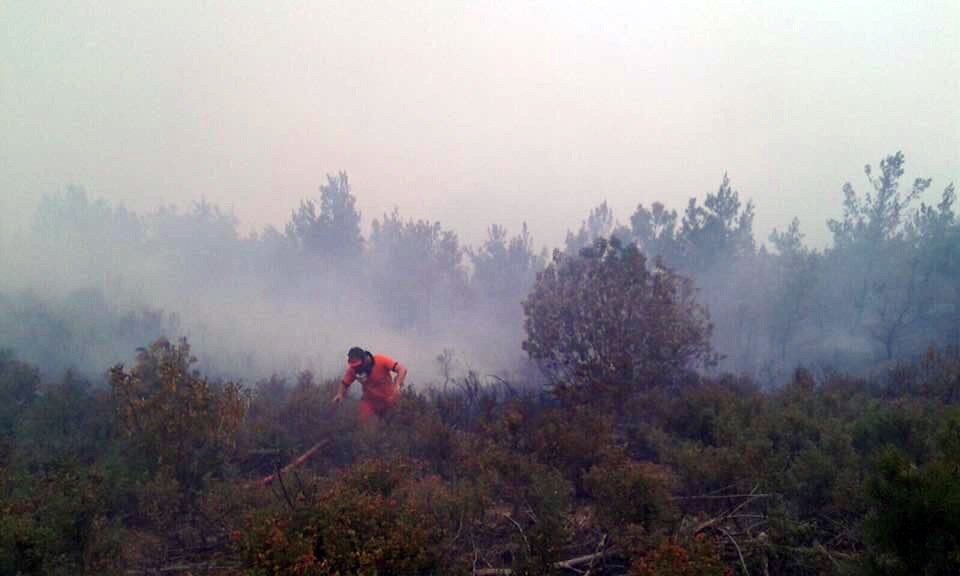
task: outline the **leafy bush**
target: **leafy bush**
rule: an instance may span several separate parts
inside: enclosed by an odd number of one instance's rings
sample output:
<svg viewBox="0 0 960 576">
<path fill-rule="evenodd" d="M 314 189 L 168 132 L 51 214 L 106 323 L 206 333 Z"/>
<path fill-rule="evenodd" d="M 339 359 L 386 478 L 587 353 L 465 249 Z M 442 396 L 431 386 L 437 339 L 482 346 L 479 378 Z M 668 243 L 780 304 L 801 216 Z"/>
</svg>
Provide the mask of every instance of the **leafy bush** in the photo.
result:
<svg viewBox="0 0 960 576">
<path fill-rule="evenodd" d="M 0 349 L 0 436 L 9 437 L 19 417 L 35 400 L 40 382 L 39 372 L 36 367 L 17 360 L 12 352 L 8 350 Z"/>
<path fill-rule="evenodd" d="M 136 366 L 128 372 L 120 364 L 111 369 L 110 377 L 119 430 L 129 440 L 144 466 L 155 474 L 167 476 L 176 481 L 185 496 L 190 497 L 201 488 L 209 476 L 223 473 L 225 462 L 243 418 L 246 405 L 245 394 L 239 384 L 233 382 L 219 383 L 211 382 L 190 367 L 196 360 L 190 354 L 190 347 L 184 338 L 177 345 L 161 339 L 139 351 Z"/>
<path fill-rule="evenodd" d="M 295 511 L 252 517 L 247 532 L 238 536 L 238 544 L 253 574 L 293 574 L 316 575 L 351 574 L 415 574 L 438 573 L 441 564 L 440 547 L 444 533 L 423 497 L 423 490 L 432 485 L 423 483 L 415 465 L 407 461 L 368 460 L 357 464 L 323 487 L 316 496 L 300 500 Z"/>
<path fill-rule="evenodd" d="M 632 244 L 624 246 L 615 237 L 608 241 L 599 238 L 592 247 L 582 250 L 579 256 L 566 256 L 556 252 L 550 265 L 540 274 L 533 290 L 524 303 L 527 335 L 522 347 L 559 384 L 586 386 L 588 396 L 608 391 L 616 398 L 624 398 L 630 391 L 674 382 L 685 369 L 712 363 L 715 359 L 709 342 L 712 329 L 706 309 L 696 302 L 693 283 L 657 262 L 652 269 L 648 268 L 646 257 Z"/>
<path fill-rule="evenodd" d="M 103 477 L 97 470 L 71 465 L 64 465 L 51 469 L 49 473 L 21 484 L 30 487 L 0 503 L 0 574 L 42 574 L 65 575 L 81 573 L 118 573 L 117 558 L 123 535 L 118 519 L 109 515 L 112 505 Z"/>
<path fill-rule="evenodd" d="M 631 551 L 639 550 L 659 541 L 672 527 L 678 513 L 670 499 L 670 474 L 663 468 L 647 463 L 639 463 L 621 458 L 592 467 L 585 477 L 585 483 L 595 503 L 600 525 Z"/>
<path fill-rule="evenodd" d="M 919 466 L 894 448 L 889 447 L 882 456 L 877 469 L 868 482 L 867 493 L 871 502 L 871 512 L 867 527 L 867 533 L 872 549 L 868 565 L 873 572 L 880 574 L 955 574 L 960 572 L 960 412 L 956 411 L 947 419 L 939 438 L 939 455 L 925 465 Z"/>
<path fill-rule="evenodd" d="M 633 563 L 629 572 L 630 576 L 733 576 L 733 571 L 725 565 L 719 554 L 719 548 L 710 540 L 699 535 L 686 545 L 670 541 L 665 541 L 655 548 L 651 550 Z"/>
</svg>

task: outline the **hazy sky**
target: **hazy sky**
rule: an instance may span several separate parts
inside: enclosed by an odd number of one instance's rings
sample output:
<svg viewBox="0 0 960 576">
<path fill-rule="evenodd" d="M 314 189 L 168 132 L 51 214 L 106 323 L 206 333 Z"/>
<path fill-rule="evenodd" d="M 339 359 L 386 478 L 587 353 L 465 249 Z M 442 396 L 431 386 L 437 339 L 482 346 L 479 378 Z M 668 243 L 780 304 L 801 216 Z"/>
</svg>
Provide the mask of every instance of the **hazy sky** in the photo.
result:
<svg viewBox="0 0 960 576">
<path fill-rule="evenodd" d="M 301 198 L 314 195 L 326 172 L 348 170 L 366 222 L 397 205 L 404 215 L 438 220 L 476 243 L 492 221 L 514 230 L 526 219 L 538 244 L 555 244 L 604 198 L 625 222 L 638 202 L 661 200 L 675 209 L 717 187 L 725 170 L 742 196 L 756 200 L 758 238 L 798 214 L 810 240 L 826 238 L 825 218 L 839 213 L 842 182 L 850 179 L 863 190 L 862 165 L 902 148 L 907 157 L 907 177 L 932 176 L 937 193 L 960 173 L 960 2 L 840 2 L 836 1 L 695 3 L 587 2 L 358 2 L 120 1 L 72 2 L 0 0 L 0 226 L 9 228 L 27 222 L 40 197 L 75 182 L 96 195 L 141 211 L 169 202 L 184 207 L 201 197 L 235 211 L 245 231 L 269 224 L 282 227 Z"/>
</svg>

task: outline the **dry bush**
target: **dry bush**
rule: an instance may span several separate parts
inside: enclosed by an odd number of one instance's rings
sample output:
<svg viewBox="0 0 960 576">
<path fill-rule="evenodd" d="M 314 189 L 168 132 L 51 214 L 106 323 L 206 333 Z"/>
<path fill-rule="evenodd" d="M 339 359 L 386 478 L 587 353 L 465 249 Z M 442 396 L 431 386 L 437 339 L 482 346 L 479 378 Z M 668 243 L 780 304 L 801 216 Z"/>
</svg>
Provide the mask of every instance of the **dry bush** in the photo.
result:
<svg viewBox="0 0 960 576">
<path fill-rule="evenodd" d="M 407 460 L 365 460 L 354 465 L 333 479 L 322 483 L 316 493 L 298 501 L 294 510 L 251 516 L 246 531 L 238 536 L 238 545 L 252 574 L 407 574 L 436 573 L 442 563 L 440 552 L 446 533 L 441 520 L 448 517 L 442 510 L 448 497 L 436 482 L 425 481 L 419 465 Z M 432 498 L 423 494 L 431 489 L 437 493 Z"/>
<path fill-rule="evenodd" d="M 684 545 L 671 541 L 665 541 L 642 556 L 633 563 L 629 572 L 629 576 L 733 576 L 733 570 L 726 566 L 720 556 L 720 548 L 710 540 L 700 535 Z"/>
</svg>

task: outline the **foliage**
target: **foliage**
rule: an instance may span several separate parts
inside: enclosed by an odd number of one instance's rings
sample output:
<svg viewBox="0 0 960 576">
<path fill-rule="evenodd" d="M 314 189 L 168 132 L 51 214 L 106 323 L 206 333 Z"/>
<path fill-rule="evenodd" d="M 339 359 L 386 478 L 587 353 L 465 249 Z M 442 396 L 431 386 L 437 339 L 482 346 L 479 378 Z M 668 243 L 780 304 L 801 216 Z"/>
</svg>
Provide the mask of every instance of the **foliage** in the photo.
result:
<svg viewBox="0 0 960 576">
<path fill-rule="evenodd" d="M 871 515 L 867 528 L 871 550 L 871 558 L 868 564 L 872 571 L 879 574 L 953 574 L 960 570 L 960 413 L 955 410 L 945 419 L 939 438 L 939 454 L 931 461 L 919 466 L 896 448 L 890 447 L 883 452 L 878 465 L 867 486 L 867 492 L 871 501 Z"/>
<path fill-rule="evenodd" d="M 18 356 L 0 352 L 0 573 L 157 573 L 183 569 L 211 574 L 490 573 L 695 574 L 957 573 L 960 363 L 960 231 L 954 211 L 955 189 L 948 185 L 936 205 L 922 203 L 928 179 L 901 191 L 905 162 L 900 153 L 883 159 L 866 195 L 846 185 L 843 216 L 831 224 L 834 244 L 820 251 L 805 247 L 799 221 L 770 235 L 771 252 L 753 240 L 753 211 L 725 178 L 718 189 L 680 214 L 657 203 L 637 207 L 628 228 L 618 226 L 608 205 L 597 207 L 545 270 L 526 229 L 512 239 L 497 225 L 478 249 L 470 250 L 438 223 L 401 219 L 397 211 L 376 222 L 366 243 L 346 174 L 327 178 L 318 204 L 306 201 L 283 232 L 241 239 L 233 216 L 203 201 L 185 214 L 169 208 L 143 218 L 75 191 L 43 202 L 33 229 L 44 245 L 26 258 L 42 270 L 60 250 L 78 272 L 57 301 L 26 293 L 0 294 L 0 345 L 18 347 Z M 527 354 L 548 370 L 552 386 L 541 390 L 539 380 L 497 380 L 470 369 L 462 378 L 447 369 L 441 387 L 405 391 L 397 408 L 370 430 L 356 427 L 349 398 L 334 414 L 326 405 L 337 383 L 291 369 L 259 382 L 252 391 L 199 374 L 186 342 L 157 341 L 139 353 L 132 369 L 115 366 L 105 387 L 96 375 L 119 355 L 116 333 L 139 344 L 176 329 L 175 318 L 145 307 L 129 313 L 109 304 L 131 270 L 141 268 L 167 301 L 196 296 L 172 285 L 185 270 L 220 299 L 249 295 L 232 287 L 252 273 L 273 304 L 293 296 L 349 313 L 351 320 L 386 317 L 385 325 L 425 334 L 466 308 L 479 323 L 519 328 L 517 305 L 526 291 Z M 256 481 L 319 443 L 317 453 L 267 487 Z M 349 284 L 358 276 L 377 297 L 369 311 Z M 713 348 L 726 355 L 719 373 Z"/>
<path fill-rule="evenodd" d="M 148 306 L 123 311 L 107 301 L 107 294 L 100 290 L 86 289 L 72 291 L 58 299 L 43 299 L 32 293 L 0 294 L 0 349 L 7 347 L 16 351 L 19 360 L 42 366 L 47 375 L 54 378 L 71 369 L 79 376 L 90 378 L 101 376 L 105 366 L 120 358 L 126 357 L 133 348 L 162 334 L 176 334 L 179 329 L 179 321 L 176 316 Z"/>
<path fill-rule="evenodd" d="M 110 370 L 110 379 L 120 432 L 131 441 L 144 466 L 155 474 L 164 475 L 176 481 L 185 495 L 190 496 L 212 475 L 222 474 L 246 407 L 245 393 L 238 383 L 230 382 L 222 383 L 211 382 L 190 367 L 196 361 L 190 354 L 190 347 L 185 338 L 176 344 L 162 339 L 139 351 L 136 364 L 129 372 L 120 364 Z"/>
<path fill-rule="evenodd" d="M 128 269 L 143 266 L 144 259 L 150 262 L 153 274 L 148 273 L 151 280 L 168 290 L 175 290 L 175 278 L 185 276 L 208 287 L 228 288 L 230 279 L 242 270 L 243 256 L 239 240 L 238 221 L 233 213 L 202 199 L 188 211 L 180 211 L 174 206 L 163 207 L 143 219 L 146 233 L 142 250 L 124 262 L 122 266 Z M 150 336 L 156 338 L 158 333 Z"/>
<path fill-rule="evenodd" d="M 860 196 L 849 182 L 844 185 L 843 221 L 831 220 L 827 222 L 835 238 L 835 242 L 839 245 L 851 242 L 862 242 L 874 244 L 889 240 L 900 234 L 906 211 L 910 203 L 920 196 L 931 184 L 931 179 L 916 178 L 911 190 L 902 196 L 899 190 L 899 180 L 904 173 L 905 158 L 902 151 L 883 159 L 880 164 L 881 173 L 878 177 L 874 177 L 872 168 L 869 164 L 864 167 L 864 172 L 873 190 Z"/>
<path fill-rule="evenodd" d="M 631 217 L 631 238 L 645 254 L 655 258 L 660 257 L 663 261 L 671 263 L 679 262 L 683 253 L 680 243 L 677 222 L 677 211 L 669 210 L 660 202 L 654 202 L 649 210 L 640 203 Z"/>
<path fill-rule="evenodd" d="M 668 470 L 649 463 L 641 463 L 620 458 L 594 466 L 584 475 L 588 491 L 595 502 L 600 525 L 631 550 L 641 550 L 662 540 L 663 536 L 673 527 L 677 512 L 669 497 L 670 491 L 670 479 Z"/>
<path fill-rule="evenodd" d="M 614 230 L 614 214 L 605 200 L 590 211 L 587 219 L 583 221 L 577 234 L 568 233 L 565 242 L 566 254 L 575 255 L 585 248 L 589 247 L 598 239 L 609 237 Z"/>
<path fill-rule="evenodd" d="M 278 307 L 292 316 L 327 316 L 338 322 L 364 321 L 433 335 L 442 327 L 455 337 L 462 325 L 485 331 L 479 337 L 498 342 L 498 354 L 516 353 L 513 343 L 521 338 L 520 302 L 544 263 L 525 229 L 511 239 L 502 226 L 493 224 L 481 245 L 469 248 L 440 223 L 401 219 L 396 211 L 375 221 L 364 239 L 355 193 L 345 172 L 325 176 L 317 198 L 305 199 L 282 226 L 243 237 L 233 214 L 202 199 L 184 212 L 168 206 L 140 215 L 72 188 L 42 200 L 22 251 L 5 251 L 4 258 L 18 262 L 20 269 L 8 276 L 11 287 L 44 285 L 42 296 L 16 293 L 0 297 L 0 347 L 15 347 L 21 359 L 40 364 L 54 376 L 71 367 L 89 376 L 124 358 L 129 350 L 162 334 L 175 338 L 178 326 L 155 310 L 158 301 L 182 308 L 190 303 L 211 313 L 206 328 L 221 323 L 225 303 L 259 301 L 273 313 Z M 615 236 L 691 279 L 714 324 L 711 341 L 724 370 L 749 374 L 765 386 L 782 382 L 797 363 L 863 372 L 877 361 L 909 360 L 931 346 L 960 345 L 960 231 L 955 212 L 956 187 L 948 183 L 936 199 L 924 198 L 934 189 L 930 178 L 906 178 L 907 158 L 898 152 L 881 158 L 877 169 L 866 166 L 866 188 L 847 183 L 837 199 L 842 215 L 827 222 L 833 244 L 817 251 L 805 245 L 798 220 L 771 236 L 766 246 L 754 236 L 754 207 L 724 176 L 717 188 L 672 209 L 659 202 L 637 206 L 627 226 L 619 225 L 608 202 L 594 207 L 563 244 L 571 259 L 597 239 Z M 248 341 L 241 360 L 228 361 L 226 349 L 211 351 L 211 358 L 238 371 L 252 372 L 252 363 L 244 360 L 259 347 Z M 132 300 L 133 317 L 104 303 Z M 199 285 L 214 287 L 208 300 L 188 287 Z M 278 362 L 250 377 L 255 378 L 281 368 Z"/>
<path fill-rule="evenodd" d="M 311 200 L 302 200 L 298 211 L 293 213 L 290 221 L 286 228 L 286 235 L 296 246 L 300 252 L 310 258 L 326 258 L 329 263 L 350 261 L 360 256 L 364 244 L 360 230 L 360 214 L 355 207 L 356 200 L 352 193 L 347 174 L 341 171 L 335 176 L 327 175 L 327 183 L 319 188 L 321 193 L 319 212 L 315 203 Z"/>
<path fill-rule="evenodd" d="M 742 211 L 739 195 L 732 187 L 728 177 L 725 173 L 723 179 L 716 193 L 707 195 L 702 206 L 698 205 L 695 199 L 690 199 L 682 220 L 678 237 L 684 245 L 685 270 L 705 271 L 753 253 L 754 247 L 752 227 L 754 212 L 752 202 L 748 202 Z"/>
<path fill-rule="evenodd" d="M 432 515 L 421 498 L 413 498 L 419 489 L 428 486 L 420 483 L 412 463 L 401 461 L 366 461 L 358 464 L 322 488 L 317 495 L 300 503 L 304 507 L 291 513 L 250 519 L 250 529 L 239 543 L 254 575 L 283 573 L 316 575 L 337 574 L 408 574 L 435 573 L 439 565 L 437 547 L 442 537 L 442 527 L 430 522 Z"/>
<path fill-rule="evenodd" d="M 733 571 L 725 565 L 720 556 L 718 548 L 715 544 L 701 535 L 685 546 L 674 542 L 666 541 L 634 562 L 629 573 L 632 576 L 732 576 Z"/>
<path fill-rule="evenodd" d="M 21 419 L 15 431 L 17 459 L 21 462 L 29 462 L 33 469 L 43 469 L 67 461 L 88 464 L 94 463 L 108 450 L 113 433 L 112 416 L 107 396 L 102 389 L 93 390 L 92 383 L 69 370 L 60 381 L 54 384 L 43 384 L 35 401 L 21 413 Z"/>
<path fill-rule="evenodd" d="M 0 349 L 0 406 L 0 432 L 5 438 L 10 436 L 18 419 L 31 405 L 35 401 L 40 380 L 37 368 L 31 365 L 18 361 L 11 351 Z"/>
<path fill-rule="evenodd" d="M 525 304 L 527 338 L 523 344 L 524 350 L 546 370 L 555 381 L 584 385 L 595 391 L 605 388 L 623 395 L 632 390 L 673 383 L 687 369 L 712 363 L 714 359 L 709 342 L 711 327 L 706 310 L 695 301 L 692 282 L 658 263 L 651 270 L 644 255 L 633 245 L 624 245 L 615 239 L 601 240 L 575 258 L 555 253 L 553 261 L 541 275 Z"/>
<path fill-rule="evenodd" d="M 524 223 L 520 234 L 508 240 L 506 228 L 494 224 L 489 228 L 487 240 L 476 250 L 467 250 L 473 269 L 471 277 L 471 285 L 473 292 L 483 299 L 496 313 L 498 322 L 515 323 L 520 311 L 520 303 L 533 284 L 538 273 L 543 269 L 545 257 L 535 252 L 532 239 Z"/>
<path fill-rule="evenodd" d="M 444 230 L 438 222 L 403 220 L 397 210 L 372 223 L 370 242 L 371 281 L 380 289 L 374 296 L 384 316 L 388 317 L 390 326 L 397 328 L 429 327 L 438 315 L 433 303 L 438 300 L 462 305 L 465 301 L 467 277 L 463 262 L 464 252 L 454 231 Z"/>
<path fill-rule="evenodd" d="M 799 370 L 782 390 L 764 391 L 744 377 L 693 378 L 680 389 L 649 388 L 621 407 L 561 403 L 547 395 L 456 387 L 429 394 L 406 391 L 397 409 L 373 430 L 357 430 L 346 410 L 333 417 L 322 411 L 331 389 L 304 372 L 291 387 L 278 378 L 259 383 L 245 413 L 243 398 L 191 371 L 189 346 L 160 341 L 142 351 L 134 369 L 115 368 L 109 393 L 72 376 L 52 385 L 40 382 L 30 406 L 6 441 L 10 448 L 0 484 L 0 563 L 6 572 L 112 572 L 162 566 L 170 550 L 199 550 L 199 566 L 257 574 L 464 573 L 476 568 L 509 568 L 517 574 L 555 574 L 561 562 L 577 560 L 597 574 L 731 574 L 742 570 L 797 575 L 851 572 L 857 568 L 883 573 L 940 572 L 954 568 L 957 470 L 957 409 L 944 401 L 959 371 L 949 351 L 933 351 L 921 362 L 892 368 L 884 379 L 869 381 Z M 324 437 L 321 453 L 268 488 L 250 482 Z M 164 428 L 150 410 L 166 415 L 162 422 L 190 421 L 191 428 Z M 273 463 L 260 448 L 280 450 Z"/>
<path fill-rule="evenodd" d="M 73 465 L 62 465 L 30 480 L 29 489 L 0 501 L 0 572 L 7 574 L 70 574 L 94 572 L 115 573 L 115 559 L 121 544 L 122 532 L 118 520 L 109 516 L 111 505 L 103 477 L 97 470 Z"/>
</svg>

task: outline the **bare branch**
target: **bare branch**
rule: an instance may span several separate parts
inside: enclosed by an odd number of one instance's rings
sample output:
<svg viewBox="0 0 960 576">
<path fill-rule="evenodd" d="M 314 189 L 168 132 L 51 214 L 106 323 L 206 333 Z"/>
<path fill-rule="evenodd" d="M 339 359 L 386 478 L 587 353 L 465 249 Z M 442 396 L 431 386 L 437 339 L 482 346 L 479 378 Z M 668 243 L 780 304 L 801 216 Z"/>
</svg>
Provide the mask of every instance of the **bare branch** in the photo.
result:
<svg viewBox="0 0 960 576">
<path fill-rule="evenodd" d="M 528 553 L 532 550 L 531 549 L 528 539 L 527 539 L 523 530 L 519 523 L 514 520 L 509 514 L 505 513 L 501 513 L 501 515 L 512 522 L 517 529 L 520 533 L 526 546 Z"/>
<path fill-rule="evenodd" d="M 744 572 L 745 576 L 749 576 L 749 572 L 746 565 L 742 552 L 739 545 L 730 533 L 723 528 L 718 526 L 717 529 L 721 532 L 728 537 L 735 547 L 737 551 L 742 568 Z"/>
<path fill-rule="evenodd" d="M 321 440 L 294 461 L 288 464 L 281 469 L 278 469 L 276 473 L 265 477 L 258 481 L 252 483 L 252 486 L 259 487 L 263 487 L 269 485 L 278 478 L 280 473 L 285 473 L 304 464 L 309 459 L 318 451 L 330 441 L 328 440 Z"/>
<path fill-rule="evenodd" d="M 578 567 L 586 564 L 592 566 L 595 561 L 605 556 L 609 551 L 601 551 L 599 552 L 577 557 L 567 560 L 554 563 L 552 567 L 575 571 L 579 571 Z M 493 568 L 479 569 L 474 568 L 473 573 L 474 576 L 510 576 L 515 573 L 512 569 L 504 568 Z"/>
<path fill-rule="evenodd" d="M 287 503 L 290 508 L 291 512 L 295 512 L 295 507 L 292 501 L 286 488 L 282 478 L 281 469 L 278 462 L 276 465 L 276 475 L 284 497 Z"/>
</svg>

